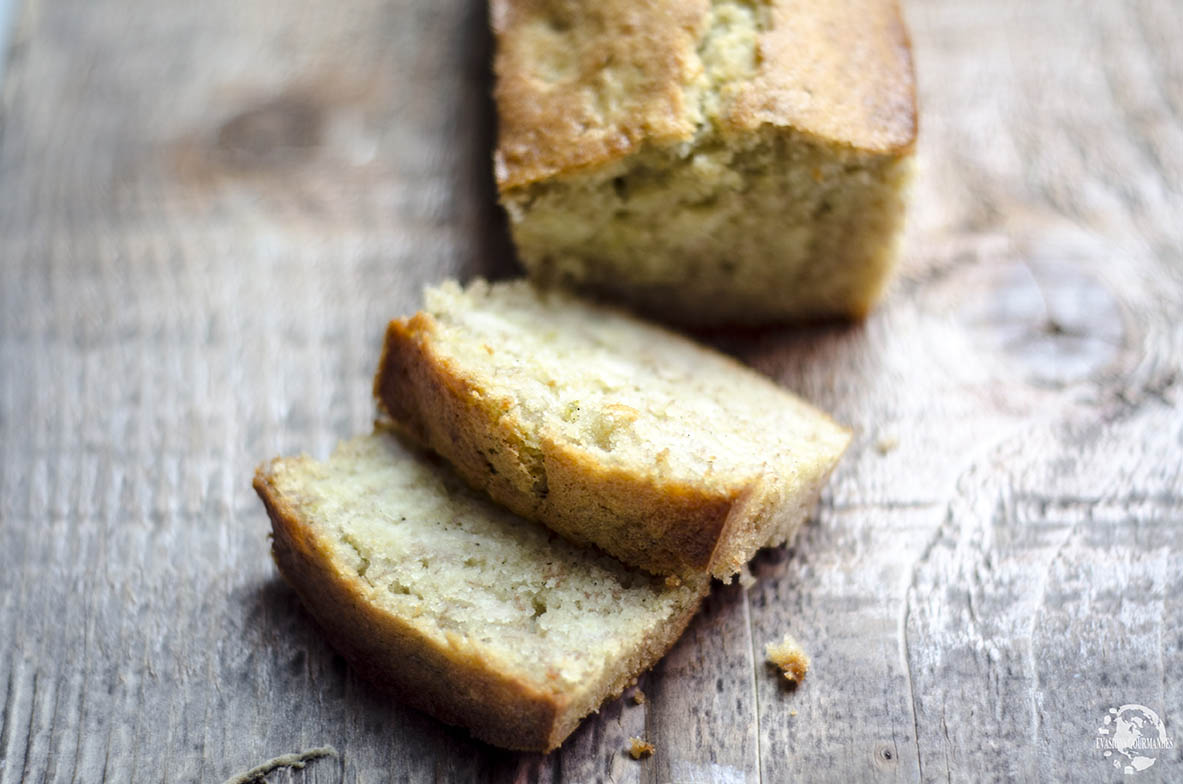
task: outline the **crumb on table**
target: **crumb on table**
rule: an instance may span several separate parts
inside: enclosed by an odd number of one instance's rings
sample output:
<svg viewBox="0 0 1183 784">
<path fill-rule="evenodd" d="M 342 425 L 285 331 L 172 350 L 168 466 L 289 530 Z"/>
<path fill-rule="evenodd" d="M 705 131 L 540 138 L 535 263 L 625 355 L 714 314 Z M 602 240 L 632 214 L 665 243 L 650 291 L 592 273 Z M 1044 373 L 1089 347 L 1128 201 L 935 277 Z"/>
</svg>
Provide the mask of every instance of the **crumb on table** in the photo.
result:
<svg viewBox="0 0 1183 784">
<path fill-rule="evenodd" d="M 771 643 L 766 646 L 766 658 L 782 671 L 786 679 L 794 683 L 799 683 L 804 678 L 810 667 L 810 659 L 808 655 L 798 642 L 790 635 L 786 634 L 780 643 Z"/>
<path fill-rule="evenodd" d="M 632 698 L 633 702 L 637 705 L 643 705 L 646 701 L 646 696 L 641 689 L 638 688 L 633 691 Z"/>
<path fill-rule="evenodd" d="M 899 438 L 891 434 L 881 434 L 875 444 L 876 449 L 881 455 L 885 455 L 899 446 Z"/>
<path fill-rule="evenodd" d="M 650 756 L 654 753 L 655 749 L 654 745 L 638 737 L 631 737 L 630 742 L 629 753 L 632 758 L 638 760 L 644 757 Z"/>
</svg>

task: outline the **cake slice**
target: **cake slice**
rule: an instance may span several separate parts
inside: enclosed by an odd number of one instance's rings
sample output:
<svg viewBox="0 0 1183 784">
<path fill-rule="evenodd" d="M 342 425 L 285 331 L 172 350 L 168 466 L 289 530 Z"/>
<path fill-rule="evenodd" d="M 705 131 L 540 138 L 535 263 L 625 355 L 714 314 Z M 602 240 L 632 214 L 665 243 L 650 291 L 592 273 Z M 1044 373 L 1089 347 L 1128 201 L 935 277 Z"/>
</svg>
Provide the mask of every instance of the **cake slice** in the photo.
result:
<svg viewBox="0 0 1183 784">
<path fill-rule="evenodd" d="M 862 316 L 873 305 L 894 263 L 917 127 L 914 75 L 908 37 L 896 0 L 601 0 L 492 0 L 499 138 L 494 157 L 495 176 L 520 258 L 532 277 L 615 298 L 669 320 L 691 324 L 754 323 L 831 316 Z"/>
<path fill-rule="evenodd" d="M 418 439 L 449 460 L 464 478 L 516 513 L 542 522 L 575 542 L 591 542 L 629 564 L 657 573 L 692 578 L 708 573 L 725 580 L 740 570 L 759 548 L 787 542 L 808 514 L 850 439 L 849 433 L 821 412 L 740 363 L 675 334 L 609 308 L 591 304 L 557 291 L 540 292 L 524 281 L 491 284 L 478 280 L 465 289 L 451 282 L 426 292 L 426 309 L 409 319 L 390 322 L 374 389 L 383 409 Z"/>
<path fill-rule="evenodd" d="M 379 431 L 341 444 L 327 462 L 303 457 L 276 460 L 260 468 L 253 482 L 271 517 L 274 532 L 273 553 L 279 569 L 354 668 L 412 704 L 491 743 L 513 749 L 547 751 L 557 747 L 582 718 L 619 693 L 659 659 L 681 634 L 705 593 L 705 582 L 673 586 L 595 551 L 574 546 L 544 528 L 511 515 L 472 491 L 436 459 L 407 446 L 390 432 Z"/>
</svg>

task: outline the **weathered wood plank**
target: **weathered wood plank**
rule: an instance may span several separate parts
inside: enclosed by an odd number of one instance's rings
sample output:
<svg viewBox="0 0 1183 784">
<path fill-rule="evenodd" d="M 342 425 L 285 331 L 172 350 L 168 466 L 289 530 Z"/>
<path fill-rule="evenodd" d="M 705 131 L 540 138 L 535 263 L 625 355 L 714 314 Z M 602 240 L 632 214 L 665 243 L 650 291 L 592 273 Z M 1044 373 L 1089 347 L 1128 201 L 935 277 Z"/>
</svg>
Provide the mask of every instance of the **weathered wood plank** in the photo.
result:
<svg viewBox="0 0 1183 784">
<path fill-rule="evenodd" d="M 1181 232 L 1167 213 L 1179 210 L 1178 155 L 1180 88 L 1177 54 L 1147 45 L 1146 30 L 1178 29 L 1179 19 L 1162 5 L 1108 5 L 1071 16 L 1050 4 L 1000 7 L 950 3 L 911 5 L 926 113 L 917 204 L 903 278 L 884 308 L 861 330 L 795 335 L 789 345 L 806 347 L 803 360 L 792 361 L 774 338 L 731 347 L 857 425 L 861 435 L 817 527 L 810 528 L 792 560 L 762 565 L 765 579 L 752 591 L 757 637 L 772 638 L 784 627 L 813 643 L 816 672 L 786 709 L 761 711 L 763 774 L 775 781 L 822 767 L 837 780 L 1095 780 L 1113 772 L 1092 742 L 1108 707 L 1138 701 L 1172 716 L 1179 714 L 1178 565 L 1183 475 L 1180 397 Z M 1176 750 L 1143 775 L 1169 781 L 1183 774 Z"/>
<path fill-rule="evenodd" d="M 481 2 L 211 0 L 203 3 L 27 0 L 5 69 L 0 153 L 0 782 L 222 781 L 282 754 L 332 745 L 340 754 L 271 773 L 268 781 L 919 781 L 1102 780 L 1115 771 L 1092 742 L 1108 708 L 1135 701 L 1160 713 L 1178 748 L 1183 738 L 1183 187 L 1183 18 L 1170 0 L 1094 4 L 915 0 L 907 5 L 916 45 L 923 114 L 920 166 L 904 268 L 887 301 L 866 323 L 717 337 L 722 345 L 855 426 L 856 441 L 795 549 L 758 558 L 753 588 L 720 587 L 680 644 L 642 683 L 648 702 L 614 701 L 550 757 L 504 753 L 371 693 L 333 652 L 268 563 L 265 519 L 247 484 L 256 461 L 284 451 L 326 453 L 337 439 L 370 426 L 369 381 L 385 319 L 414 309 L 423 282 L 513 271 L 489 172 L 488 39 Z M 807 645 L 815 668 L 793 692 L 762 662 L 763 646 L 790 631 Z M 1183 751 L 1174 748 L 1136 781 L 1183 779 Z M 640 764 L 623 755 L 630 734 L 654 739 L 658 754 Z"/>
</svg>

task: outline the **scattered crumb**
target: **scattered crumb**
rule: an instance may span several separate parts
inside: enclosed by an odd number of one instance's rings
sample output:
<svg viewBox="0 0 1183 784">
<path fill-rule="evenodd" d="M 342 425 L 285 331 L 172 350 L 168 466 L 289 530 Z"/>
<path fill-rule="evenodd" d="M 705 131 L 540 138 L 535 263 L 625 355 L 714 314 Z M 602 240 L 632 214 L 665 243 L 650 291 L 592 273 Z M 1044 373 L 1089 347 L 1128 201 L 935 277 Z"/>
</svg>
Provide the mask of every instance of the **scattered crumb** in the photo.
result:
<svg viewBox="0 0 1183 784">
<path fill-rule="evenodd" d="M 682 582 L 680 578 L 674 575 L 668 575 L 665 579 L 665 586 L 670 589 L 675 589 L 681 586 Z"/>
<path fill-rule="evenodd" d="M 632 697 L 633 702 L 637 705 L 641 705 L 645 704 L 646 700 L 646 696 L 642 690 L 638 688 L 633 692 Z"/>
<path fill-rule="evenodd" d="M 747 564 L 745 564 L 738 573 L 738 579 L 742 588 L 746 591 L 756 584 L 757 580 L 752 574 Z"/>
<path fill-rule="evenodd" d="M 781 669 L 786 679 L 793 683 L 798 683 L 803 680 L 810 667 L 810 659 L 808 655 L 798 642 L 790 635 L 786 634 L 780 643 L 771 643 L 766 646 L 766 655 L 767 659 Z"/>
<path fill-rule="evenodd" d="M 790 715 L 791 717 L 795 717 L 798 715 L 798 711 L 794 709 L 790 711 Z"/>
<path fill-rule="evenodd" d="M 655 749 L 654 745 L 638 737 L 631 737 L 630 742 L 629 753 L 632 758 L 638 760 L 644 757 L 650 756 L 654 753 Z"/>
<path fill-rule="evenodd" d="M 881 455 L 885 455 L 899 446 L 899 438 L 890 434 L 881 434 L 878 438 L 875 444 L 875 448 Z"/>
</svg>

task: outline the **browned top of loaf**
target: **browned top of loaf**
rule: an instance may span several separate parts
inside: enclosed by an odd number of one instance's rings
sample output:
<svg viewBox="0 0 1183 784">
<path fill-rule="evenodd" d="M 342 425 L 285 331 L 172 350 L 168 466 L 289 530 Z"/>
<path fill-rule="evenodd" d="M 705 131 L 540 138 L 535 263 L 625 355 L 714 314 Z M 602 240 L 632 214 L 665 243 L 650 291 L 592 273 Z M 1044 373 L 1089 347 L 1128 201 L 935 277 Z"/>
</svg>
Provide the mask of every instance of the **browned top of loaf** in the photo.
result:
<svg viewBox="0 0 1183 784">
<path fill-rule="evenodd" d="M 688 90 L 704 69 L 698 50 L 708 25 L 711 0 L 602 0 L 593 3 L 562 0 L 491 0 L 491 22 L 497 38 L 496 74 L 501 136 L 494 160 L 498 185 L 504 189 L 612 162 L 639 149 L 646 142 L 668 143 L 693 138 L 701 116 L 694 90 Z M 765 20 L 756 42 L 754 72 L 743 83 L 729 86 L 715 123 L 724 131 L 747 131 L 766 125 L 793 129 L 835 143 L 870 152 L 893 154 L 909 151 L 916 137 L 915 85 L 909 40 L 896 0 L 770 0 L 763 9 Z"/>
</svg>

